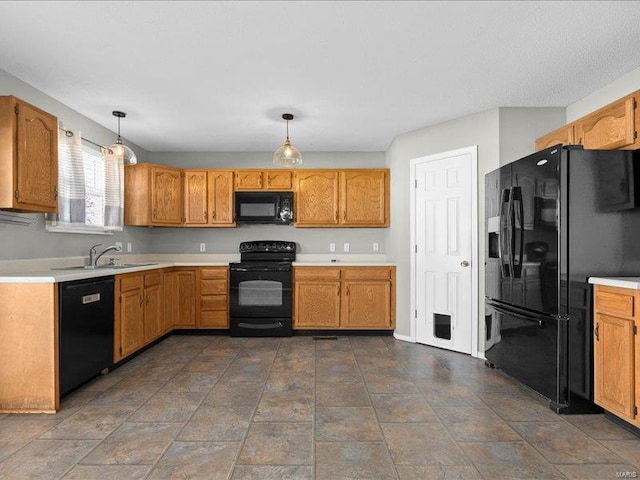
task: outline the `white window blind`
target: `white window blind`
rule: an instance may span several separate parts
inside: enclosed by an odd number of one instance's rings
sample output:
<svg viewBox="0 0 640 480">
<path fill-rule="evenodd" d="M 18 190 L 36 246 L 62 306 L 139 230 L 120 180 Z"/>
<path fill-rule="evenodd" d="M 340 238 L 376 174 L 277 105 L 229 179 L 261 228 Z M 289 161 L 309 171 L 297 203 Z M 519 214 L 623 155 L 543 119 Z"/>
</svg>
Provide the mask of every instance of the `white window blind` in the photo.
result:
<svg viewBox="0 0 640 480">
<path fill-rule="evenodd" d="M 61 130 L 59 137 L 58 194 L 58 214 L 47 215 L 46 227 L 48 231 L 70 233 L 106 233 L 122 230 L 123 222 L 124 184 L 124 169 L 122 160 L 111 155 L 105 155 L 100 149 L 83 145 L 80 131 Z"/>
</svg>

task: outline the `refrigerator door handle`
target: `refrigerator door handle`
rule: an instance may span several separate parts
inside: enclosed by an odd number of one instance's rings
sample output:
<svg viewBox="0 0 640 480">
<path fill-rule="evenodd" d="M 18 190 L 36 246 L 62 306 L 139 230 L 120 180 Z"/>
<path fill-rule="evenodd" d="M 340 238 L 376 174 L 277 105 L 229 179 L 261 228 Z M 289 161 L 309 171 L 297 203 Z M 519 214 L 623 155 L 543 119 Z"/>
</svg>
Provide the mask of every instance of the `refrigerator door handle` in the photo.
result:
<svg viewBox="0 0 640 480">
<path fill-rule="evenodd" d="M 507 222 L 509 251 L 508 252 L 509 274 L 510 278 L 516 278 L 514 274 L 514 262 L 515 240 L 515 222 L 514 199 L 514 193 L 515 187 L 509 190 L 508 217 Z"/>
<path fill-rule="evenodd" d="M 508 226 L 505 222 L 504 209 L 505 204 L 509 205 L 511 197 L 511 189 L 505 189 L 502 191 L 499 214 L 499 230 L 498 253 L 500 261 L 500 265 L 503 278 L 507 278 L 510 277 L 510 272 L 504 258 L 505 250 L 503 247 L 505 243 L 503 242 L 507 241 L 507 246 L 509 241 L 507 233 L 508 231 Z M 507 247 L 507 255 L 509 251 Z"/>
<path fill-rule="evenodd" d="M 518 203 L 519 227 L 519 237 L 518 260 L 517 264 L 514 265 L 512 269 L 513 274 L 513 278 L 522 278 L 522 271 L 524 243 L 524 212 L 522 192 L 521 187 L 514 186 L 512 189 L 512 199 L 513 203 Z M 513 217 L 512 225 L 514 229 L 513 236 L 513 250 L 515 250 L 516 240 L 516 234 L 515 229 L 517 224 L 515 216 L 515 209 L 513 212 L 514 219 Z"/>
<path fill-rule="evenodd" d="M 499 306 L 493 303 L 489 303 L 490 308 L 491 308 L 498 312 L 512 317 L 521 319 L 532 322 L 536 322 L 539 326 L 544 327 L 546 324 L 545 320 L 538 317 L 535 317 L 523 314 L 510 309 Z"/>
</svg>

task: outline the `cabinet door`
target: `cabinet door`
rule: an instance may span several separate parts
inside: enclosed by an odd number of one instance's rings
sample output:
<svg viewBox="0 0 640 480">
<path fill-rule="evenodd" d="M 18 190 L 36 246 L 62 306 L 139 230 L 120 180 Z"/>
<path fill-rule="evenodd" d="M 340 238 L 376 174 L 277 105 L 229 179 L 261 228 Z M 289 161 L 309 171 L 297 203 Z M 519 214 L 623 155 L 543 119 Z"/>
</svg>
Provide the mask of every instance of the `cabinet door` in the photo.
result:
<svg viewBox="0 0 640 480">
<path fill-rule="evenodd" d="M 180 225 L 182 222 L 182 174 L 180 170 L 154 167 L 151 170 L 152 211 L 151 220 L 151 224 L 165 224 Z"/>
<path fill-rule="evenodd" d="M 210 225 L 231 226 L 235 225 L 233 212 L 234 208 L 234 191 L 233 187 L 234 175 L 234 171 L 209 171 L 208 176 L 208 187 L 209 203 L 211 210 Z"/>
<path fill-rule="evenodd" d="M 155 285 L 144 289 L 144 341 L 147 343 L 159 337 L 162 332 L 162 308 L 161 285 Z"/>
<path fill-rule="evenodd" d="M 626 97 L 588 115 L 577 122 L 576 130 L 577 141 L 587 149 L 621 149 L 628 148 L 634 145 L 635 139 L 635 101 L 633 97 Z"/>
<path fill-rule="evenodd" d="M 58 150 L 57 119 L 43 111 L 21 101 L 17 101 L 18 110 L 17 119 L 17 129 L 16 202 L 18 208 L 27 211 L 53 212 L 57 211 L 57 168 Z"/>
<path fill-rule="evenodd" d="M 340 189 L 341 209 L 341 224 L 348 226 L 373 227 L 388 226 L 388 203 L 387 172 L 379 170 L 356 170 L 340 172 L 341 185 Z"/>
<path fill-rule="evenodd" d="M 142 289 L 140 288 L 121 293 L 120 310 L 120 341 L 121 357 L 125 357 L 134 352 L 144 345 L 144 337 L 143 310 L 144 306 Z"/>
<path fill-rule="evenodd" d="M 261 170 L 236 170 L 236 179 L 235 190 L 261 190 L 263 187 L 263 178 Z"/>
<path fill-rule="evenodd" d="M 309 226 L 329 226 L 338 224 L 338 172 L 327 170 L 307 170 L 295 172 L 294 176 L 295 190 L 295 225 L 300 227 Z"/>
<path fill-rule="evenodd" d="M 364 280 L 360 281 L 343 281 L 343 298 L 342 305 L 341 326 L 345 328 L 361 329 L 371 329 L 390 328 L 392 323 L 391 310 L 391 283 L 387 281 Z"/>
<path fill-rule="evenodd" d="M 272 171 L 266 171 L 263 173 L 264 177 L 264 188 L 267 190 L 279 190 L 284 191 L 292 189 L 292 172 L 287 170 L 274 170 Z"/>
<path fill-rule="evenodd" d="M 186 170 L 184 180 L 184 216 L 186 225 L 206 225 L 208 222 L 208 195 L 207 191 L 208 180 L 207 182 L 208 175 L 206 171 L 192 171 Z"/>
<path fill-rule="evenodd" d="M 175 319 L 177 318 L 178 304 L 178 296 L 177 273 L 178 272 L 172 271 L 163 273 L 163 286 L 164 290 L 163 295 L 162 331 L 163 334 L 172 329 L 175 323 Z"/>
<path fill-rule="evenodd" d="M 575 144 L 575 137 L 574 124 L 566 125 L 543 136 L 535 140 L 535 151 L 539 151 L 558 144 L 567 145 L 571 145 Z"/>
<path fill-rule="evenodd" d="M 295 284 L 294 299 L 294 328 L 303 329 L 307 328 L 312 329 L 319 329 L 323 328 L 336 329 L 340 327 L 340 281 L 304 280 L 296 280 Z"/>
<path fill-rule="evenodd" d="M 595 319 L 594 337 L 595 385 L 595 402 L 607 410 L 629 421 L 633 421 L 635 417 L 634 412 L 635 379 L 634 360 L 634 335 L 633 331 L 634 321 L 630 319 L 624 319 L 603 314 L 596 314 Z"/>
<path fill-rule="evenodd" d="M 196 270 L 181 270 L 177 272 L 177 308 L 175 320 L 175 325 L 183 327 L 195 327 L 196 323 Z"/>
</svg>

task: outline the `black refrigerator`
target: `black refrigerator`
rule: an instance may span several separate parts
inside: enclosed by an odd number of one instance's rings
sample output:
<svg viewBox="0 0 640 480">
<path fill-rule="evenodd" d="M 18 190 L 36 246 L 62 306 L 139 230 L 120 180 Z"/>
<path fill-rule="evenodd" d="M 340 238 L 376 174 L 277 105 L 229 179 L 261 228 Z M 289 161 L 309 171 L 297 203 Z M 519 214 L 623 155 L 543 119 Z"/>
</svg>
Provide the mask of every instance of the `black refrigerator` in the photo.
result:
<svg viewBox="0 0 640 480">
<path fill-rule="evenodd" d="M 592 290 L 587 278 L 594 276 L 637 276 L 640 272 L 640 218 L 639 197 L 640 151 L 585 150 L 579 147 L 557 145 L 508 164 L 485 176 L 485 356 L 489 366 L 498 368 L 548 399 L 550 407 L 560 413 L 587 413 L 601 410 L 593 403 L 593 334 Z"/>
</svg>

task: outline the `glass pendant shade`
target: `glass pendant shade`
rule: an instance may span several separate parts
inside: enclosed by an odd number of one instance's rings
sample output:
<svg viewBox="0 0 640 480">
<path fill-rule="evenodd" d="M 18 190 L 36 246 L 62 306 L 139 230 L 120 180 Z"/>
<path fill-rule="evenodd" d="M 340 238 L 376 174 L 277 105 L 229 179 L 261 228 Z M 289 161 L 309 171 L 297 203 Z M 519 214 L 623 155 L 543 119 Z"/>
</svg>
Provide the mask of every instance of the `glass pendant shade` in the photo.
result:
<svg viewBox="0 0 640 480">
<path fill-rule="evenodd" d="M 134 151 L 130 148 L 122 143 L 122 140 L 120 134 L 120 119 L 126 117 L 126 113 L 119 111 L 113 111 L 112 114 L 118 118 L 118 133 L 116 142 L 108 147 L 108 154 L 113 156 L 118 159 L 121 159 L 125 165 L 133 165 L 137 163 L 137 158 Z"/>
<path fill-rule="evenodd" d="M 282 118 L 286 120 L 287 124 L 287 135 L 285 143 L 276 150 L 273 155 L 273 163 L 276 165 L 289 168 L 301 166 L 303 163 L 302 155 L 299 150 L 290 143 L 288 128 L 288 121 L 294 118 L 292 114 L 283 114 Z"/>
</svg>

